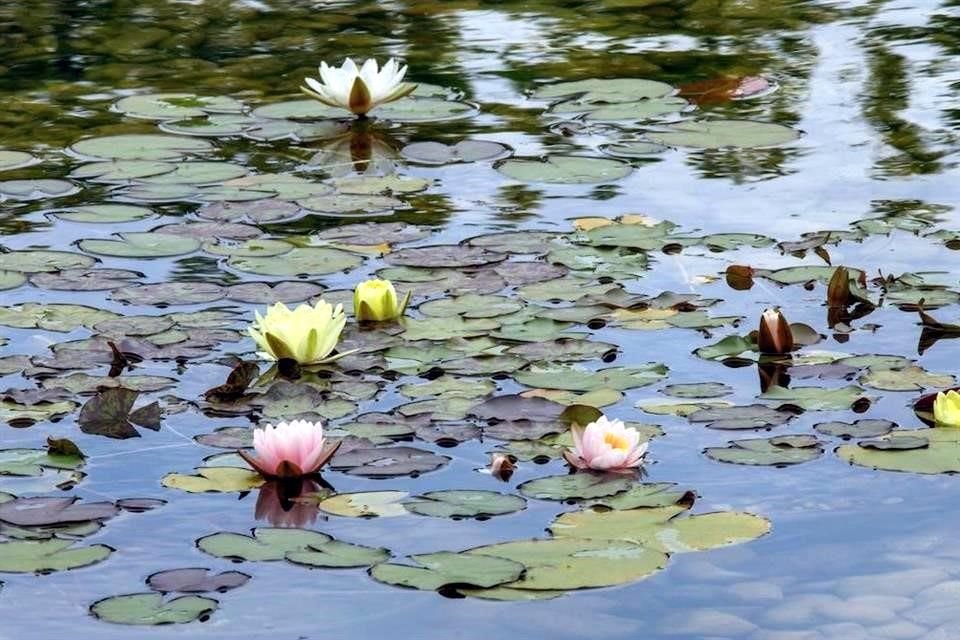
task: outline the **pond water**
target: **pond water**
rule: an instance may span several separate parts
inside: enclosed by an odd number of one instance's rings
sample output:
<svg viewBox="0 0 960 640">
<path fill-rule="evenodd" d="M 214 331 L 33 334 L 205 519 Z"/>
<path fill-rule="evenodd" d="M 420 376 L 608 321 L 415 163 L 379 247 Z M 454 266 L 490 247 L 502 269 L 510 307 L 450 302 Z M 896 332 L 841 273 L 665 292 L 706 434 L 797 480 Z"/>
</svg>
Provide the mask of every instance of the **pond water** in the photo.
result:
<svg viewBox="0 0 960 640">
<path fill-rule="evenodd" d="M 960 637 L 957 483 L 960 431 L 926 427 L 913 409 L 920 396 L 955 385 L 957 326 L 921 326 L 920 304 L 935 322 L 957 323 L 960 282 L 954 251 L 960 248 L 960 3 L 948 1 L 671 0 L 323 2 L 256 0 L 30 2 L 7 0 L 0 11 L 0 420 L 0 638 L 441 638 L 450 637 L 850 639 Z M 287 379 L 259 357 L 245 327 L 270 303 L 324 299 L 350 307 L 353 286 L 376 273 L 413 295 L 403 322 L 361 327 L 350 317 L 339 349 L 359 351 Z M 250 473 L 234 453 L 257 424 L 302 416 L 322 420 L 344 444 L 326 472 L 293 503 Z M 578 403 L 639 426 L 651 443 L 642 477 L 570 475 L 560 455 L 569 438 L 559 412 Z M 347 56 L 403 59 L 418 90 L 358 121 L 299 94 L 302 79 Z M 781 307 L 804 346 L 789 356 L 759 359 L 749 335 L 767 307 Z M 241 397 L 209 396 L 241 359 L 258 364 L 258 377 Z M 483 472 L 495 451 L 520 459 L 507 481 Z M 185 567 L 231 573 L 205 584 L 162 572 Z M 46 453 L 48 438 L 68 438 L 87 456 Z M 470 553 L 463 550 L 531 538 L 541 542 Z M 350 546 L 314 534 L 265 531 L 271 527 L 316 530 Z M 827 304 L 831 278 L 844 294 Z"/>
</svg>

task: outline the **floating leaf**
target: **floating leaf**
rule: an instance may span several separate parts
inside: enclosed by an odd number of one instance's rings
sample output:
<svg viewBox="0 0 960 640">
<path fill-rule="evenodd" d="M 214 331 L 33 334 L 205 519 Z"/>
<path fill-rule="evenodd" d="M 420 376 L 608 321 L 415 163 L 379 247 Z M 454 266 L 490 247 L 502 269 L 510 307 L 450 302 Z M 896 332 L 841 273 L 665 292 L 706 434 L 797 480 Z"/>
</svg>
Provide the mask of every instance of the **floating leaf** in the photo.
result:
<svg viewBox="0 0 960 640">
<path fill-rule="evenodd" d="M 497 142 L 480 140 L 465 140 L 452 145 L 448 145 L 437 142 L 419 142 L 410 144 L 402 148 L 400 152 L 403 157 L 411 161 L 425 164 L 438 165 L 473 162 L 496 159 L 509 153 L 509 148 Z"/>
<path fill-rule="evenodd" d="M 202 140 L 175 136 L 148 134 L 133 134 L 87 138 L 76 143 L 69 149 L 76 154 L 91 159 L 107 160 L 111 159 L 126 160 L 178 160 L 188 155 L 205 153 L 213 149 L 211 144 Z"/>
<path fill-rule="evenodd" d="M 0 543 L 0 572 L 19 573 L 43 573 L 68 570 L 88 566 L 103 561 L 113 552 L 112 548 L 105 545 L 78 546 L 73 547 L 74 541 L 53 538 L 49 540 L 8 541 Z"/>
<path fill-rule="evenodd" d="M 194 493 L 214 492 L 220 493 L 249 491 L 262 485 L 265 481 L 259 474 L 251 470 L 232 467 L 220 467 L 213 466 L 197 468 L 197 473 L 192 475 L 176 473 L 170 473 L 161 478 L 161 484 L 166 487 Z"/>
<path fill-rule="evenodd" d="M 78 192 L 80 188 L 73 183 L 65 180 L 49 179 L 35 179 L 33 180 L 16 180 L 0 181 L 0 203 L 8 199 L 18 201 L 29 201 L 68 196 Z"/>
<path fill-rule="evenodd" d="M 200 241 L 194 238 L 150 232 L 119 233 L 120 239 L 90 239 L 82 240 L 77 244 L 83 251 L 94 254 L 118 257 L 144 258 L 178 256 L 193 252 L 200 247 Z"/>
<path fill-rule="evenodd" d="M 318 505 L 320 510 L 333 515 L 345 517 L 393 517 L 405 515 L 409 512 L 404 507 L 402 502 L 409 494 L 404 491 L 377 491 L 340 494 L 322 500 Z"/>
<path fill-rule="evenodd" d="M 146 583 L 152 590 L 164 593 L 174 592 L 189 593 L 199 593 L 216 591 L 222 593 L 243 586 L 252 576 L 236 571 L 228 571 L 217 574 L 211 574 L 210 570 L 205 568 L 185 568 L 162 571 L 152 574 L 147 578 Z"/>
<path fill-rule="evenodd" d="M 583 184 L 613 182 L 622 179 L 632 172 L 630 165 L 616 160 L 582 156 L 553 155 L 540 159 L 518 158 L 504 160 L 494 165 L 497 170 L 508 177 L 523 182 L 569 184 Z"/>
<path fill-rule="evenodd" d="M 517 496 L 482 490 L 446 490 L 425 493 L 417 496 L 402 505 L 409 511 L 419 515 L 436 517 L 457 518 L 466 518 L 487 517 L 508 514 L 524 509 L 526 505 L 525 500 Z"/>
<path fill-rule="evenodd" d="M 519 491 L 524 495 L 531 498 L 562 501 L 569 500 L 590 499 L 601 498 L 622 493 L 630 489 L 634 483 L 634 478 L 629 475 L 619 474 L 599 474 L 585 472 L 565 475 L 549 476 L 528 481 L 519 486 Z"/>
<path fill-rule="evenodd" d="M 743 148 L 772 147 L 793 141 L 800 136 L 800 132 L 783 125 L 742 120 L 713 120 L 711 121 L 695 121 L 678 123 L 659 131 L 648 132 L 647 136 L 653 141 L 661 144 L 673 146 L 684 146 L 708 149 L 728 147 Z"/>
<path fill-rule="evenodd" d="M 44 250 L 18 250 L 14 251 L 0 252 L 0 271 L 11 271 L 25 273 L 51 273 L 71 269 L 85 269 L 93 266 L 97 262 L 94 258 L 78 253 Z"/>
<path fill-rule="evenodd" d="M 279 256 L 254 257 L 238 255 L 231 257 L 226 264 L 231 267 L 241 271 L 270 276 L 287 277 L 301 275 L 320 275 L 353 269 L 362 263 L 362 259 L 354 254 L 336 249 L 321 247 L 298 247 Z"/>
<path fill-rule="evenodd" d="M 0 504 L 0 521 L 23 527 L 45 526 L 97 520 L 101 521 L 111 518 L 117 514 L 119 510 L 112 502 L 85 502 L 77 503 L 78 498 L 74 496 L 66 497 L 39 497 L 18 498 Z"/>
<path fill-rule="evenodd" d="M 90 612 L 101 620 L 118 624 L 151 626 L 152 625 L 181 624 L 206 619 L 218 606 L 218 602 L 212 599 L 198 596 L 182 596 L 166 601 L 161 593 L 138 593 L 111 597 L 100 600 L 91 605 Z"/>
<path fill-rule="evenodd" d="M 763 438 L 731 441 L 729 447 L 712 447 L 705 449 L 704 454 L 717 461 L 745 465 L 755 465 L 784 466 L 803 463 L 818 458 L 823 452 L 823 448 L 815 437 L 807 435 L 787 435 L 771 438 Z"/>
<path fill-rule="evenodd" d="M 759 396 L 761 399 L 794 405 L 810 411 L 831 410 L 842 410 L 849 409 L 858 400 L 866 397 L 863 389 L 854 385 L 850 385 L 842 388 L 830 389 L 815 387 L 803 387 L 785 388 L 777 386 L 770 387 L 767 391 Z"/>
<path fill-rule="evenodd" d="M 790 413 L 776 410 L 764 405 L 757 404 L 744 406 L 715 406 L 700 408 L 686 415 L 691 422 L 704 422 L 708 428 L 727 430 L 752 429 L 767 429 L 784 424 L 794 416 Z"/>
<path fill-rule="evenodd" d="M 336 455 L 330 463 L 330 467 L 348 474 L 370 477 L 386 477 L 410 475 L 414 476 L 435 470 L 445 465 L 450 458 L 412 447 L 398 446 L 381 448 L 357 449 Z"/>
<path fill-rule="evenodd" d="M 524 565 L 508 559 L 483 555 L 466 554 L 449 552 L 439 552 L 409 556 L 418 566 L 412 566 L 389 563 L 375 565 L 370 571 L 371 577 L 380 582 L 396 586 L 426 590 L 436 590 L 449 585 L 466 585 L 478 587 L 490 587 L 514 581 L 522 575 L 525 569 Z"/>
<path fill-rule="evenodd" d="M 909 367 L 874 370 L 870 369 L 859 378 L 859 382 L 867 387 L 889 391 L 921 391 L 930 387 L 943 389 L 953 387 L 956 383 L 954 376 L 949 374 L 933 374 L 918 366 L 907 366 Z"/>
<path fill-rule="evenodd" d="M 858 438 L 874 438 L 888 434 L 896 427 L 896 423 L 886 420 L 874 419 L 856 420 L 852 423 L 840 422 L 826 422 L 813 425 L 817 432 L 827 435 L 845 439 Z"/>
<path fill-rule="evenodd" d="M 577 537 L 569 539 L 530 540 L 501 543 L 471 549 L 468 554 L 504 558 L 520 563 L 527 569 L 520 581 L 508 583 L 509 588 L 539 591 L 568 590 L 611 586 L 633 582 L 647 577 L 664 568 L 669 557 L 663 552 L 628 542 L 605 539 L 590 540 Z"/>
<path fill-rule="evenodd" d="M 904 440 L 908 448 L 901 447 L 896 441 L 885 449 L 878 447 L 876 441 L 864 447 L 864 443 L 842 445 L 836 451 L 840 458 L 856 465 L 883 470 L 925 474 L 960 473 L 960 429 L 942 427 L 929 429 L 899 430 L 884 438 L 890 441 Z M 926 447 L 921 442 L 926 440 Z"/>
<path fill-rule="evenodd" d="M 534 364 L 529 370 L 514 373 L 513 376 L 516 381 L 527 386 L 576 391 L 587 391 L 603 388 L 624 390 L 641 387 L 654 383 L 667 376 L 667 366 L 659 363 L 649 363 L 639 367 L 613 367 L 594 371 L 556 364 L 543 366 Z"/>
</svg>

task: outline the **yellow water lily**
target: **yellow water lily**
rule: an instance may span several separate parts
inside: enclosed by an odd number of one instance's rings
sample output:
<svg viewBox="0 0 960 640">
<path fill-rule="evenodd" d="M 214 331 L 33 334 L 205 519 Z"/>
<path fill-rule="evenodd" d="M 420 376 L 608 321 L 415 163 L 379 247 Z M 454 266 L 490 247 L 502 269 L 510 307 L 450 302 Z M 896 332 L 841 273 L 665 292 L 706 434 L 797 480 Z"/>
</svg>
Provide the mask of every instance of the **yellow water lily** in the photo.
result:
<svg viewBox="0 0 960 640">
<path fill-rule="evenodd" d="M 354 313 L 358 321 L 386 321 L 396 319 L 402 315 L 409 300 L 410 292 L 402 300 L 398 300 L 396 291 L 390 280 L 373 279 L 362 282 L 356 286 L 354 293 Z"/>
<path fill-rule="evenodd" d="M 934 418 L 937 425 L 942 426 L 960 427 L 960 393 L 954 390 L 950 390 L 945 392 L 939 392 L 934 401 L 933 408 Z"/>
<path fill-rule="evenodd" d="M 304 79 L 303 92 L 329 106 L 346 109 L 361 117 L 378 105 L 394 101 L 406 96 L 416 89 L 417 85 L 401 82 L 408 69 L 392 58 L 380 68 L 375 59 L 369 59 L 359 68 L 352 59 L 347 58 L 341 67 L 332 67 L 322 62 L 319 69 L 320 80 L 309 77 Z"/>
<path fill-rule="evenodd" d="M 261 350 L 258 355 L 268 360 L 292 359 L 303 365 L 315 364 L 334 359 L 328 357 L 335 348 L 345 324 L 346 318 L 341 305 L 335 307 L 320 299 L 315 305 L 301 304 L 291 311 L 287 306 L 279 302 L 269 307 L 265 316 L 255 311 L 255 321 L 247 331 Z"/>
</svg>

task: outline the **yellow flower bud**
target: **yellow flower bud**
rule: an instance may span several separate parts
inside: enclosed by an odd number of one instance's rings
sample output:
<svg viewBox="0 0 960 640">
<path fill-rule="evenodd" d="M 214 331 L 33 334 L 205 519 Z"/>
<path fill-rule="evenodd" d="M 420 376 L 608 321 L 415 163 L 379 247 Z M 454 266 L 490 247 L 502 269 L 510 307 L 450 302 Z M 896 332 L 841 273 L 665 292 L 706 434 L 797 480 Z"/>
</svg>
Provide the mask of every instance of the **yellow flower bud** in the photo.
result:
<svg viewBox="0 0 960 640">
<path fill-rule="evenodd" d="M 943 426 L 960 427 L 960 393 L 953 390 L 938 393 L 934 401 L 933 410 L 935 421 L 937 426 Z"/>
<path fill-rule="evenodd" d="M 354 313 L 358 321 L 384 321 L 396 319 L 402 315 L 409 297 L 409 292 L 403 301 L 399 301 L 394 287 L 391 282 L 387 280 L 374 279 L 365 281 L 357 285 L 354 292 Z"/>
</svg>

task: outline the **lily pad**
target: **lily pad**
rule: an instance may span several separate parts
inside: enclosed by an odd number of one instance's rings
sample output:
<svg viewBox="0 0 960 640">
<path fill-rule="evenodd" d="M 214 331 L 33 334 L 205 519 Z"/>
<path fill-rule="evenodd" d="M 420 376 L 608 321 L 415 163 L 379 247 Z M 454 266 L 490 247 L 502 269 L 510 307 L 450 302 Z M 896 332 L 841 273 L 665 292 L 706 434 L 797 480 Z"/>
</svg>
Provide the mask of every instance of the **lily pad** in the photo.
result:
<svg viewBox="0 0 960 640">
<path fill-rule="evenodd" d="M 815 430 L 819 433 L 848 440 L 852 438 L 874 438 L 888 434 L 897 426 L 895 422 L 879 419 L 856 420 L 852 423 L 842 422 L 827 422 L 814 425 Z"/>
<path fill-rule="evenodd" d="M 82 157 L 92 160 L 177 160 L 193 154 L 202 154 L 211 151 L 213 147 L 209 142 L 198 139 L 179 136 L 148 134 L 130 134 L 90 138 L 79 141 L 70 147 L 70 151 Z"/>
<path fill-rule="evenodd" d="M 74 541 L 54 538 L 49 540 L 36 540 L 0 542 L 0 572 L 17 573 L 46 573 L 74 569 L 91 565 L 105 560 L 114 550 L 107 545 L 74 546 Z"/>
<path fill-rule="evenodd" d="M 771 525 L 767 519 L 749 513 L 737 512 L 717 512 L 678 517 L 688 510 L 683 505 L 641 509 L 600 511 L 589 509 L 560 514 L 548 528 L 557 539 L 588 539 L 594 542 L 602 540 L 628 542 L 666 553 L 701 551 L 746 542 L 760 537 L 769 532 Z"/>
<path fill-rule="evenodd" d="M 178 256 L 193 252 L 200 247 L 200 241 L 195 238 L 152 232 L 128 232 L 119 234 L 120 239 L 89 239 L 81 240 L 78 244 L 79 248 L 88 253 L 118 257 L 143 258 Z"/>
<path fill-rule="evenodd" d="M 838 456 L 842 459 L 857 465 L 880 470 L 925 474 L 960 473 L 960 429 L 941 427 L 928 429 L 898 430 L 885 438 L 889 440 L 904 439 L 908 440 L 909 448 L 894 446 L 883 449 L 874 445 L 854 444 L 843 445 L 836 450 Z M 927 445 L 916 447 L 921 441 L 926 441 Z"/>
<path fill-rule="evenodd" d="M 727 430 L 756 429 L 767 429 L 784 424 L 792 418 L 793 414 L 773 409 L 765 405 L 756 404 L 744 406 L 713 406 L 700 408 L 686 415 L 691 422 L 700 422 L 707 423 L 708 428 Z"/>
<path fill-rule="evenodd" d="M 528 386 L 575 391 L 590 391 L 602 388 L 609 388 L 623 391 L 652 384 L 666 377 L 668 370 L 665 364 L 649 363 L 639 367 L 614 367 L 593 371 L 559 364 L 541 365 L 532 365 L 529 370 L 513 373 L 515 381 Z"/>
<path fill-rule="evenodd" d="M 818 458 L 823 452 L 823 448 L 814 436 L 806 435 L 786 435 L 770 438 L 763 438 L 731 441 L 729 447 L 711 447 L 704 450 L 705 454 L 712 459 L 722 462 L 745 465 L 766 466 L 775 466 L 780 467 L 807 462 Z"/>
<path fill-rule="evenodd" d="M 206 619 L 218 606 L 218 601 L 209 598 L 198 596 L 182 596 L 165 601 L 163 595 L 158 593 L 139 593 L 111 597 L 100 600 L 91 605 L 90 612 L 99 619 L 118 624 L 150 626 L 154 625 L 181 624 Z"/>
<path fill-rule="evenodd" d="M 0 521 L 22 527 L 33 527 L 92 521 L 100 521 L 112 518 L 120 511 L 112 502 L 77 502 L 78 498 L 74 496 L 64 497 L 49 497 L 39 496 L 14 499 L 0 504 Z"/>
<path fill-rule="evenodd" d="M 516 512 L 525 508 L 527 501 L 517 496 L 489 491 L 475 490 L 447 490 L 424 493 L 402 504 L 407 510 L 418 515 L 447 518 L 471 518 L 497 516 Z"/>
<path fill-rule="evenodd" d="M 930 387 L 943 389 L 953 387 L 956 383 L 954 376 L 949 374 L 933 374 L 918 366 L 907 366 L 909 367 L 876 370 L 870 369 L 859 378 L 859 382 L 867 387 L 889 391 L 921 391 Z"/>
<path fill-rule="evenodd" d="M 79 253 L 45 250 L 16 250 L 14 251 L 0 252 L 0 271 L 11 271 L 25 273 L 50 273 L 70 269 L 85 269 L 93 266 L 96 262 L 95 258 Z"/>
<path fill-rule="evenodd" d="M 853 404 L 860 399 L 867 397 L 863 389 L 853 384 L 845 387 L 834 389 L 815 387 L 801 387 L 787 388 L 776 386 L 770 388 L 764 393 L 759 396 L 762 400 L 775 401 L 783 404 L 794 405 L 806 410 L 816 411 L 827 410 L 843 410 L 850 409 Z"/>
<path fill-rule="evenodd" d="M 244 104 L 228 96 L 207 97 L 188 93 L 159 93 L 129 96 L 121 99 L 112 105 L 113 110 L 131 117 L 155 120 L 169 120 L 202 116 L 212 113 L 236 114 L 244 111 Z"/>
<path fill-rule="evenodd" d="M 122 204 L 101 204 L 99 205 L 86 205 L 55 213 L 57 218 L 73 222 L 107 224 L 130 222 L 145 219 L 155 214 L 149 208 Z"/>
<path fill-rule="evenodd" d="M 538 591 L 568 590 L 611 586 L 634 582 L 652 575 L 666 566 L 669 557 L 663 552 L 627 542 L 601 539 L 591 540 L 577 537 L 569 539 L 530 540 L 501 543 L 471 549 L 468 554 L 508 559 L 527 567 L 522 579 L 507 584 L 508 588 Z"/>
<path fill-rule="evenodd" d="M 264 528 L 252 529 L 252 535 L 224 532 L 217 533 L 202 537 L 196 542 L 198 548 L 209 555 L 226 559 L 255 562 L 284 560 L 288 553 L 304 551 L 312 549 L 322 549 L 325 544 L 332 541 L 332 537 L 320 532 L 300 529 Z"/>
<path fill-rule="evenodd" d="M 265 481 L 259 474 L 251 470 L 232 467 L 199 467 L 196 474 L 191 475 L 178 473 L 170 473 L 161 478 L 161 483 L 164 487 L 182 490 L 191 493 L 204 493 L 208 492 L 223 493 L 249 491 L 262 485 Z"/>
<path fill-rule="evenodd" d="M 10 150 L 0 149 L 0 171 L 23 168 L 37 163 L 41 161 L 28 153 L 24 152 Z"/>
<path fill-rule="evenodd" d="M 80 187 L 69 181 L 54 179 L 39 179 L 25 180 L 16 180 L 0 181 L 0 203 L 5 200 L 30 201 L 61 197 L 74 194 L 80 191 Z"/>
<path fill-rule="evenodd" d="M 368 448 L 355 449 L 335 456 L 330 463 L 330 467 L 348 474 L 371 477 L 415 476 L 438 469 L 446 464 L 450 458 L 412 447 L 398 446 L 396 447 Z"/>
<path fill-rule="evenodd" d="M 630 475 L 618 474 L 599 474 L 583 472 L 574 474 L 550 476 L 530 480 L 520 485 L 518 490 L 525 496 L 537 499 L 565 501 L 571 500 L 596 499 L 623 493 L 632 488 L 635 481 Z"/>
<path fill-rule="evenodd" d="M 404 491 L 376 491 L 374 492 L 364 492 L 340 494 L 322 500 L 318 505 L 321 510 L 332 515 L 344 517 L 395 517 L 409 514 L 401 502 L 409 495 Z"/>
<path fill-rule="evenodd" d="M 480 140 L 464 140 L 453 145 L 449 145 L 433 141 L 412 143 L 402 148 L 400 152 L 402 156 L 408 160 L 419 163 L 433 165 L 441 165 L 457 163 L 466 163 L 496 159 L 510 152 L 509 148 L 497 142 Z"/>
<path fill-rule="evenodd" d="M 228 266 L 241 271 L 269 276 L 288 277 L 300 275 L 322 275 L 353 269 L 362 263 L 363 259 L 355 254 L 337 249 L 321 247 L 298 247 L 279 256 L 233 256 L 227 261 Z"/>
<path fill-rule="evenodd" d="M 523 158 L 512 158 L 498 162 L 494 167 L 501 173 L 508 177 L 522 182 L 568 184 L 584 184 L 613 182 L 621 179 L 632 173 L 631 165 L 611 159 L 582 156 L 552 155 L 541 159 Z"/>
<path fill-rule="evenodd" d="M 458 586 L 491 587 L 517 580 L 524 572 L 525 568 L 523 564 L 504 558 L 479 555 L 448 552 L 433 553 L 409 556 L 419 566 L 401 565 L 392 563 L 375 565 L 370 571 L 371 577 L 380 582 L 396 586 L 425 590 L 437 590 L 445 586 Z"/>
<path fill-rule="evenodd" d="M 649 131 L 646 136 L 652 141 L 669 146 L 682 146 L 709 149 L 730 147 L 737 148 L 753 148 L 777 146 L 797 139 L 800 135 L 799 131 L 782 125 L 743 120 L 712 120 L 710 121 L 695 121 L 678 123 L 659 131 Z"/>
<path fill-rule="evenodd" d="M 146 583 L 152 590 L 163 593 L 175 592 L 186 593 L 200 593 L 216 591 L 222 593 L 243 586 L 252 576 L 236 571 L 228 571 L 216 574 L 205 568 L 185 568 L 162 571 L 152 574 L 147 578 Z"/>
</svg>

